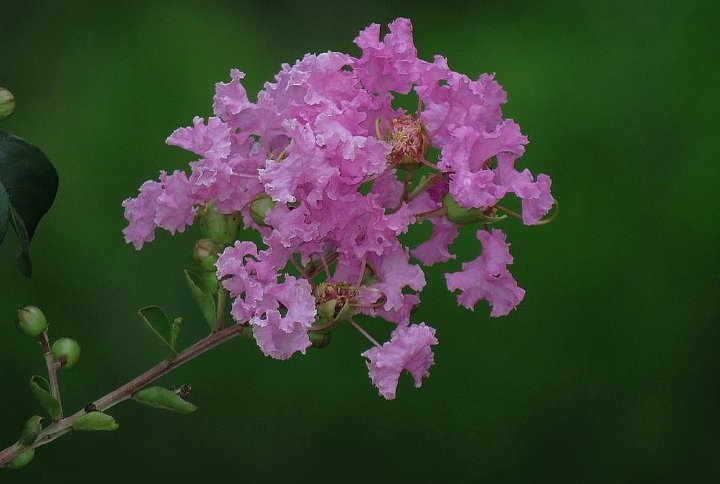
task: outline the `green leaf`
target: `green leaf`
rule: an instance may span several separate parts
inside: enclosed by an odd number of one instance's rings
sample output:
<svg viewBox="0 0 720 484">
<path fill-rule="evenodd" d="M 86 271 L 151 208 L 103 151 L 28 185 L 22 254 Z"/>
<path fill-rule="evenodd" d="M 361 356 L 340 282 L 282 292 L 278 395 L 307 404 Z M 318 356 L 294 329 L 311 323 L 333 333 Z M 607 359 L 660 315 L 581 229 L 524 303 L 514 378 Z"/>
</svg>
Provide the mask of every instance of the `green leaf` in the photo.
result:
<svg viewBox="0 0 720 484">
<path fill-rule="evenodd" d="M 10 213 L 10 206 L 9 197 L 5 188 L 3 184 L 0 181 L 0 244 L 3 241 L 9 225 Z"/>
<path fill-rule="evenodd" d="M 112 431 L 118 429 L 119 425 L 112 416 L 106 414 L 101 412 L 92 412 L 80 417 L 72 423 L 72 429 L 79 431 Z"/>
<path fill-rule="evenodd" d="M 211 330 L 215 330 L 216 320 L 216 306 L 214 298 L 210 290 L 200 277 L 185 270 L 185 276 L 189 287 L 207 322 Z"/>
<path fill-rule="evenodd" d="M 59 402 L 53 397 L 49 382 L 44 378 L 38 375 L 36 375 L 31 378 L 30 383 L 31 390 L 38 400 L 43 408 L 45 409 L 53 420 L 56 420 L 59 416 L 61 412 L 61 407 Z"/>
<path fill-rule="evenodd" d="M 55 199 L 58 187 L 58 176 L 56 170 L 40 149 L 19 138 L 0 131 L 0 181 L 7 196 L 7 203 L 3 204 L 0 194 L 0 243 L 7 228 L 7 220 L 10 219 L 23 247 L 23 252 L 18 260 L 21 269 L 26 276 L 30 277 L 31 271 L 29 252 L 29 246 L 40 220 L 51 207 Z M 3 219 L 5 223 L 5 231 L 3 231 Z"/>
<path fill-rule="evenodd" d="M 14 469 L 18 469 L 23 467 L 28 464 L 33 460 L 35 453 L 35 448 L 30 448 L 25 450 L 12 459 L 7 465 L 8 468 Z"/>
<path fill-rule="evenodd" d="M 194 412 L 198 407 L 180 397 L 176 392 L 158 386 L 145 388 L 133 394 L 133 399 L 140 403 L 156 408 L 172 411 L 183 414 L 188 414 Z"/>
<path fill-rule="evenodd" d="M 24 445 L 32 445 L 36 441 L 38 436 L 42 429 L 42 423 L 43 417 L 39 416 L 32 416 L 26 423 L 23 430 L 20 441 Z"/>
<path fill-rule="evenodd" d="M 170 351 L 171 358 L 174 358 L 177 354 L 171 342 L 171 324 L 169 319 L 163 310 L 157 306 L 149 306 L 139 310 L 138 313 L 152 333 L 160 339 L 167 347 Z"/>
</svg>

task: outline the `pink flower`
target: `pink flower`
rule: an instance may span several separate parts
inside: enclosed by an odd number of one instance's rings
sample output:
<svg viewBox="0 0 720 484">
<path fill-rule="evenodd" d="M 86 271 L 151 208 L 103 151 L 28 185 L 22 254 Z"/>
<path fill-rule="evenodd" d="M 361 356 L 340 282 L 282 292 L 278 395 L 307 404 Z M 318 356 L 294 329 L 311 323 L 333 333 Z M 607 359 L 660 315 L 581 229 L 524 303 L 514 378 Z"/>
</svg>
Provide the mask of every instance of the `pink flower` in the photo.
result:
<svg viewBox="0 0 720 484">
<path fill-rule="evenodd" d="M 375 347 L 361 354 L 368 359 L 367 366 L 371 380 L 378 389 L 380 394 L 388 400 L 393 400 L 396 395 L 396 390 L 400 374 L 403 370 L 407 370 L 413 377 L 416 389 L 422 386 L 422 377 L 429 376 L 429 369 L 434 363 L 434 358 L 431 346 L 438 344 L 438 340 L 435 337 L 435 329 L 421 323 L 419 324 L 399 327 L 394 330 L 390 341 L 379 347 Z"/>
<path fill-rule="evenodd" d="M 479 229 L 477 236 L 481 243 L 483 248 L 482 254 L 472 262 L 462 264 L 462 271 L 445 275 L 449 291 L 461 290 L 462 294 L 458 296 L 459 303 L 469 309 L 473 309 L 478 300 L 487 300 L 492 308 L 491 316 L 497 317 L 506 315 L 521 302 L 526 292 L 519 287 L 506 267 L 513 262 L 506 239 L 506 235 L 500 229 L 493 229 L 490 233 Z"/>
<path fill-rule="evenodd" d="M 128 226 L 124 229 L 125 239 L 137 248 L 154 239 L 156 227 L 180 233 L 211 204 L 223 215 L 241 215 L 246 227 L 258 231 L 260 249 L 253 243 L 239 241 L 224 250 L 217 262 L 217 277 L 232 299 L 231 313 L 238 324 L 249 324 L 263 354 L 284 360 L 310 347 L 309 331 L 314 323 L 326 325 L 322 330 L 332 331 L 334 324 L 356 324 L 347 314 L 363 314 L 396 324 L 390 341 L 364 353 L 373 382 L 385 398 L 394 399 L 399 375 L 406 368 L 419 387 L 433 361 L 431 346 L 436 345 L 435 330 L 423 324 L 410 324 L 426 283 L 423 267 L 410 261 L 410 254 L 425 267 L 456 258 L 449 248 L 459 235 L 458 223 L 500 223 L 504 217 L 494 217 L 509 193 L 521 199 L 523 224 L 534 225 L 553 207 L 550 177 L 516 166 L 529 141 L 515 121 L 503 118 L 502 107 L 508 97 L 492 74 L 482 74 L 475 80 L 452 70 L 444 57 L 435 56 L 431 63 L 417 57 L 410 20 L 400 18 L 389 24 L 389 32 L 381 38 L 379 25 L 374 24 L 361 31 L 354 41 L 362 52 L 359 58 L 339 52 L 308 54 L 293 64 L 285 64 L 252 103 L 242 82 L 246 74 L 233 68 L 229 82 L 216 83 L 212 118 L 195 117 L 191 126 L 175 130 L 166 141 L 198 155 L 187 171 L 161 172 L 158 181 L 144 182 L 136 198 L 123 201 Z M 513 262 L 503 231 L 478 231 L 483 253 L 457 272 L 445 274 L 449 290 L 459 290 L 458 303 L 473 310 L 480 298 L 489 302 L 493 318 L 508 314 L 525 296 L 506 267 Z M 433 226 L 431 238 L 410 251 L 402 237 L 414 223 L 428 219 Z M 415 114 L 393 105 L 396 96 L 414 92 L 420 101 Z M 349 307 L 340 318 L 326 303 L 335 299 L 335 311 Z M 318 323 L 316 304 L 324 304 Z M 334 292 L 342 287 L 343 301 Z"/>
<path fill-rule="evenodd" d="M 202 118 L 196 116 L 193 120 L 193 126 L 186 128 L 180 128 L 173 132 L 166 140 L 167 144 L 180 147 L 202 156 L 209 156 L 211 153 L 220 158 L 223 158 L 229 154 L 231 144 L 229 127 L 218 117 L 212 117 L 208 119 L 208 124 L 205 125 Z"/>
</svg>

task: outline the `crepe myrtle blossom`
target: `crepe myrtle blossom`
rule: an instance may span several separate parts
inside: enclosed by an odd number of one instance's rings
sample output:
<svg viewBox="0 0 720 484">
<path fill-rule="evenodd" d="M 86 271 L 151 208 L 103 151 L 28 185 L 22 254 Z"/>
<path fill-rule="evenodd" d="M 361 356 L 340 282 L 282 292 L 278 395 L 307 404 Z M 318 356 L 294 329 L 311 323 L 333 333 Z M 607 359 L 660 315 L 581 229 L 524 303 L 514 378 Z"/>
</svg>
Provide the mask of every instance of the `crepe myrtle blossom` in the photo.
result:
<svg viewBox="0 0 720 484">
<path fill-rule="evenodd" d="M 551 194 L 551 178 L 518 165 L 528 141 L 515 120 L 503 118 L 501 107 L 508 97 L 491 73 L 474 79 L 452 70 L 442 55 L 429 60 L 418 59 L 409 19 L 399 18 L 391 23 L 384 38 L 377 23 L 366 28 L 355 38 L 360 54 L 330 53 L 308 54 L 293 64 L 283 64 L 279 73 L 251 101 L 242 83 L 246 74 L 233 68 L 229 81 L 216 83 L 212 117 L 195 117 L 191 126 L 175 130 L 166 141 L 198 156 L 187 171 L 161 172 L 158 181 L 144 182 L 138 196 L 123 202 L 128 225 L 123 234 L 138 249 L 154 239 L 156 227 L 179 233 L 196 220 L 207 229 L 210 219 L 235 218 L 258 232 L 262 244 L 208 236 L 224 248 L 207 280 L 219 299 L 229 293 L 232 315 L 238 324 L 248 326 L 263 353 L 279 360 L 327 345 L 338 325 L 353 325 L 375 345 L 364 353 L 371 380 L 384 398 L 394 399 L 400 374 L 406 369 L 419 387 L 434 361 L 435 328 L 412 321 L 426 283 L 423 267 L 456 259 L 449 246 L 458 238 L 460 225 L 477 224 L 480 256 L 445 275 L 449 291 L 459 291 L 458 303 L 472 310 L 481 299 L 489 304 L 491 317 L 507 316 L 526 296 L 507 268 L 513 261 L 504 232 L 488 226 L 515 216 L 525 225 L 538 225 L 556 203 Z M 361 317 L 387 321 L 394 326 L 390 341 L 380 345 L 356 320 Z M 433 225 L 430 239 L 408 248 L 398 237 L 427 220 Z M 396 106 L 397 98 L 407 95 L 418 99 L 414 114 Z M 519 200 L 520 214 L 505 206 L 510 194 Z"/>
</svg>

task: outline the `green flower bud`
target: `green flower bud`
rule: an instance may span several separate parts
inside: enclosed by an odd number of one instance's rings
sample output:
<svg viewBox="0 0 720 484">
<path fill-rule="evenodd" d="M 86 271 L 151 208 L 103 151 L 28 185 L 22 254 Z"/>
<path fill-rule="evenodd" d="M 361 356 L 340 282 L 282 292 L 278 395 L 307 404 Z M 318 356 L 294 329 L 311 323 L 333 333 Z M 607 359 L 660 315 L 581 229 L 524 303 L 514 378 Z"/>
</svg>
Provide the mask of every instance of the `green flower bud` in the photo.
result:
<svg viewBox="0 0 720 484">
<path fill-rule="evenodd" d="M 79 361 L 81 354 L 79 344 L 74 340 L 67 338 L 60 338 L 52 344 L 52 351 L 53 357 L 56 362 L 63 362 L 61 368 L 69 370 L 73 368 Z"/>
<path fill-rule="evenodd" d="M 15 107 L 15 102 L 13 94 L 9 90 L 0 87 L 0 121 L 6 120 L 13 114 Z"/>
<path fill-rule="evenodd" d="M 267 196 L 263 196 L 252 201 L 250 205 L 250 215 L 254 222 L 261 226 L 268 226 L 265 221 L 265 217 L 267 212 L 271 209 L 275 207 L 276 204 L 277 203 Z"/>
<path fill-rule="evenodd" d="M 219 254 L 224 248 L 224 246 L 210 239 L 200 239 L 195 245 L 192 254 L 192 258 L 194 262 L 201 266 L 204 271 L 209 271 L 216 272 L 215 264 L 219 258 Z"/>
<path fill-rule="evenodd" d="M 47 321 L 44 314 L 39 308 L 32 306 L 28 306 L 19 311 L 16 320 L 16 325 L 19 330 L 30 337 L 37 337 L 46 329 Z"/>
<path fill-rule="evenodd" d="M 507 219 L 506 215 L 499 217 L 493 215 L 496 213 L 495 208 L 488 211 L 478 208 L 467 209 L 460 206 L 454 199 L 450 193 L 446 193 L 442 199 L 443 206 L 446 210 L 446 215 L 447 219 L 454 223 L 463 225 L 467 224 L 478 223 L 488 224 Z"/>
<path fill-rule="evenodd" d="M 43 417 L 39 416 L 32 416 L 27 422 L 24 427 L 22 435 L 20 440 L 23 445 L 32 445 L 36 440 L 39 434 L 42 429 L 42 423 Z"/>
<path fill-rule="evenodd" d="M 199 212 L 199 224 L 201 233 L 203 237 L 225 245 L 231 245 L 236 241 L 242 220 L 240 213 L 235 213 L 228 215 L 221 214 L 214 205 L 208 202 Z"/>
<path fill-rule="evenodd" d="M 28 464 L 33 460 L 35 453 L 35 448 L 29 448 L 18 455 L 9 462 L 8 461 L 7 467 L 13 469 L 18 469 Z"/>
<path fill-rule="evenodd" d="M 331 340 L 331 333 L 327 332 L 323 332 L 321 333 L 313 331 L 309 331 L 308 335 L 311 342 L 311 347 L 318 349 L 323 348 L 330 344 Z"/>
</svg>

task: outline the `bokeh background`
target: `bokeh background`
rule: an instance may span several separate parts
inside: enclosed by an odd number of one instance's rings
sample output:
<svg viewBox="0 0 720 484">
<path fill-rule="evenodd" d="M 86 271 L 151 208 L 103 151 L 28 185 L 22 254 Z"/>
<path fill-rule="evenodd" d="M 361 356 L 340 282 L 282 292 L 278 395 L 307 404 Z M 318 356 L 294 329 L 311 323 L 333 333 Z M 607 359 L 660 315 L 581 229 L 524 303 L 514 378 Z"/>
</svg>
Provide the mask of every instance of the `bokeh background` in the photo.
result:
<svg viewBox="0 0 720 484">
<path fill-rule="evenodd" d="M 256 92 L 285 63 L 309 53 L 336 50 L 359 54 L 352 40 L 363 26 L 410 16 L 420 56 L 446 55 L 452 68 L 472 76 L 493 71 L 510 96 L 504 112 L 518 121 L 531 142 L 521 162 L 536 172 L 550 173 L 563 212 L 553 224 L 532 228 L 505 223 L 516 264 L 510 268 L 528 296 L 507 318 L 493 319 L 482 302 L 473 313 L 457 306 L 441 275 L 478 254 L 473 228 L 466 228 L 454 247 L 459 259 L 429 271 L 422 308 L 415 318 L 437 327 L 436 365 L 419 391 L 403 376 L 396 401 L 385 402 L 371 385 L 360 353 L 369 343 L 351 328 L 339 329 L 330 347 L 282 362 L 265 358 L 250 340 L 237 339 L 167 376 L 161 383 L 171 387 L 190 382 L 199 412 L 181 417 L 126 402 L 110 411 L 122 425 L 116 433 L 71 434 L 38 451 L 34 462 L 22 471 L 0 470 L 0 483 L 155 482 L 459 482 L 523 483 L 718 482 L 720 478 L 720 248 L 719 149 L 720 10 L 717 2 L 570 1 L 562 2 L 481 1 L 463 2 L 186 2 L 4 1 L 0 2 L 0 83 L 17 97 L 16 115 L 0 128 L 38 144 L 57 166 L 61 182 L 57 202 L 38 230 L 32 247 L 36 273 L 31 281 L 21 276 L 13 260 L 20 247 L 10 234 L 0 252 L 0 445 L 13 443 L 28 416 L 41 411 L 27 388 L 30 375 L 45 371 L 38 347 L 12 328 L 16 310 L 31 303 L 42 307 L 51 321 L 51 335 L 79 339 L 84 357 L 75 371 L 60 375 L 66 409 L 76 410 L 162 359 L 162 350 L 136 317 L 136 309 L 154 303 L 185 319 L 184 345 L 202 337 L 206 329 L 182 278 L 197 231 L 174 237 L 163 233 L 139 253 L 124 243 L 121 202 L 161 170 L 183 168 L 192 157 L 163 143 L 168 134 L 197 115 L 209 116 L 214 86 L 235 66 L 246 72 L 248 93 Z"/>
</svg>

